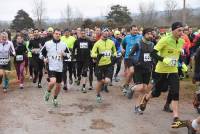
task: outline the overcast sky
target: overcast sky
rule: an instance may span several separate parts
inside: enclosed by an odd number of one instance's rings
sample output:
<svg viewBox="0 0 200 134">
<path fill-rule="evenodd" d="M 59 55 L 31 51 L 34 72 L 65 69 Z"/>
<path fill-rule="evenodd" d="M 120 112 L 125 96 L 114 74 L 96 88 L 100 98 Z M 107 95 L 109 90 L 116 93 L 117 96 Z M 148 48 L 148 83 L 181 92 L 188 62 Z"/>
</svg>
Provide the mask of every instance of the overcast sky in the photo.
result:
<svg viewBox="0 0 200 134">
<path fill-rule="evenodd" d="M 54 18 L 58 19 L 62 17 L 61 13 L 65 8 L 68 3 L 74 10 L 75 10 L 81 13 L 85 18 L 88 17 L 96 17 L 104 15 L 108 12 L 111 5 L 118 4 L 125 6 L 127 6 L 131 12 L 138 12 L 139 4 L 140 2 L 144 2 L 147 3 L 151 1 L 154 1 L 156 5 L 156 9 L 159 10 L 164 10 L 165 8 L 164 0 L 42 0 L 45 2 L 46 12 L 46 17 L 49 18 Z M 16 14 L 16 12 L 20 9 L 22 9 L 29 13 L 31 17 L 34 17 L 32 13 L 33 9 L 33 0 L 0 0 L 1 1 L 0 8 L 0 20 L 12 20 Z M 186 0 L 188 6 L 196 8 L 196 7 L 200 7 L 200 0 Z M 183 0 L 174 0 L 178 2 L 178 7 L 181 8 L 183 4 Z"/>
</svg>

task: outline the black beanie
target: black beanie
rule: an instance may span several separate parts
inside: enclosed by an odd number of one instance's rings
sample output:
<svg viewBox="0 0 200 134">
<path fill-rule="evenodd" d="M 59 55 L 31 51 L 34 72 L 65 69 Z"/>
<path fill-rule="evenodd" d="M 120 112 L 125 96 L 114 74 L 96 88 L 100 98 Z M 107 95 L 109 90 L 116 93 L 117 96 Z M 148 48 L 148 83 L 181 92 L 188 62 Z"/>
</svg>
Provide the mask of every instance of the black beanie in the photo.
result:
<svg viewBox="0 0 200 134">
<path fill-rule="evenodd" d="M 151 32 L 154 30 L 151 28 L 146 28 L 144 29 L 143 29 L 142 33 L 143 37 L 146 33 Z"/>
<path fill-rule="evenodd" d="M 178 28 L 183 27 L 183 26 L 182 22 L 174 22 L 172 25 L 172 31 L 176 30 Z"/>
</svg>

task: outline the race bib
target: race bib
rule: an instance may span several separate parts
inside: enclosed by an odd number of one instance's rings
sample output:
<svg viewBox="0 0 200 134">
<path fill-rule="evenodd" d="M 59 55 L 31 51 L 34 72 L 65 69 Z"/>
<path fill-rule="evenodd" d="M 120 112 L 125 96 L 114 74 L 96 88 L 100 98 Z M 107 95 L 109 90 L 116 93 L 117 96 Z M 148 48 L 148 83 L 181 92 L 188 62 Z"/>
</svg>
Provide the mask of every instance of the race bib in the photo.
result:
<svg viewBox="0 0 200 134">
<path fill-rule="evenodd" d="M 172 59 L 170 66 L 175 67 L 177 66 L 178 62 L 178 60 L 176 59 Z"/>
<path fill-rule="evenodd" d="M 85 49 L 88 48 L 88 43 L 86 42 L 82 42 L 81 44 L 80 42 L 80 47 L 81 49 Z"/>
<path fill-rule="evenodd" d="M 111 51 L 105 51 L 101 53 L 105 56 L 103 57 L 111 57 Z"/>
<path fill-rule="evenodd" d="M 7 65 L 9 63 L 9 59 L 0 59 L 0 65 Z"/>
<path fill-rule="evenodd" d="M 16 57 L 16 61 L 23 61 L 23 55 L 17 55 Z"/>
<path fill-rule="evenodd" d="M 117 57 L 121 57 L 122 55 L 122 53 L 118 53 L 117 56 Z"/>
<path fill-rule="evenodd" d="M 144 53 L 144 62 L 148 62 L 153 60 L 152 59 L 150 55 L 150 53 Z"/>
<path fill-rule="evenodd" d="M 61 55 L 54 55 L 56 56 L 52 56 L 48 57 L 51 58 L 53 60 L 61 61 L 62 59 Z"/>
</svg>

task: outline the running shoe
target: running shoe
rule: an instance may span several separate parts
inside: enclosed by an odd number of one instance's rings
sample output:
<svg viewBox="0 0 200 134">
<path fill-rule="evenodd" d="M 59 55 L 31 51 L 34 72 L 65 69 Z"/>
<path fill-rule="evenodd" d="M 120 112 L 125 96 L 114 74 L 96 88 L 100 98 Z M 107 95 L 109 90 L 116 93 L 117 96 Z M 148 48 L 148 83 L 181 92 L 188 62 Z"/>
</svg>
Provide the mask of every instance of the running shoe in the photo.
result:
<svg viewBox="0 0 200 134">
<path fill-rule="evenodd" d="M 114 79 L 116 81 L 114 82 L 119 82 L 120 80 L 116 75 Z"/>
<path fill-rule="evenodd" d="M 20 84 L 20 89 L 24 89 L 24 85 L 22 84 Z"/>
<path fill-rule="evenodd" d="M 184 121 L 177 118 L 175 121 L 174 119 L 174 121 L 171 125 L 172 128 L 178 128 L 187 127 L 187 121 Z"/>
<path fill-rule="evenodd" d="M 146 104 L 147 106 L 148 100 L 146 98 L 147 95 L 144 95 L 141 101 L 140 106 L 140 108 L 143 112 L 146 108 Z"/>
<path fill-rule="evenodd" d="M 51 94 L 50 92 L 46 91 L 45 93 L 44 100 L 47 102 L 48 101 Z"/>
<path fill-rule="evenodd" d="M 128 85 L 124 85 L 122 89 L 122 92 L 125 97 L 126 95 L 126 93 L 129 87 Z"/>
<path fill-rule="evenodd" d="M 42 88 L 41 83 L 38 83 L 38 88 Z"/>
<path fill-rule="evenodd" d="M 97 95 L 96 98 L 97 103 L 101 103 L 102 101 L 102 97 L 99 95 Z"/>
<path fill-rule="evenodd" d="M 69 90 L 68 89 L 67 86 L 64 86 L 63 89 L 65 91 Z"/>
<path fill-rule="evenodd" d="M 89 90 L 93 90 L 93 87 L 91 86 L 87 89 Z"/>
<path fill-rule="evenodd" d="M 86 88 L 82 87 L 81 91 L 83 92 L 81 93 L 87 93 Z"/>
<path fill-rule="evenodd" d="M 6 93 L 7 93 L 7 88 L 3 87 L 3 92 Z"/>
<path fill-rule="evenodd" d="M 187 120 L 186 123 L 186 125 L 188 129 L 188 134 L 196 134 L 196 130 L 192 127 L 192 122 L 189 120 Z"/>
<path fill-rule="evenodd" d="M 134 112 L 137 114 L 142 115 L 143 113 L 143 112 L 140 108 L 139 106 L 135 106 Z"/>
<path fill-rule="evenodd" d="M 134 92 L 134 86 L 131 87 L 126 90 L 126 96 L 129 98 L 127 99 L 132 99 Z"/>
<path fill-rule="evenodd" d="M 53 99 L 52 102 L 55 107 L 59 106 L 58 105 L 58 103 L 57 99 Z"/>
<path fill-rule="evenodd" d="M 170 113 L 174 112 L 173 111 L 170 107 L 169 105 L 165 105 L 163 109 L 163 111 Z"/>
</svg>

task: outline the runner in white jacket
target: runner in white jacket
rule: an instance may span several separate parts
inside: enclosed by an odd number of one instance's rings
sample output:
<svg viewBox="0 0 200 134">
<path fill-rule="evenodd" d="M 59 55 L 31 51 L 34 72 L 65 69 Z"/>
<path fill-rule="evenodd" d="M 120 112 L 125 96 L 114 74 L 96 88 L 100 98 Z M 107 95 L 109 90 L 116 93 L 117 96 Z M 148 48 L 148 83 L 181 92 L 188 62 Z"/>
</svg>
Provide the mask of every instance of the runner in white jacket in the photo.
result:
<svg viewBox="0 0 200 134">
<path fill-rule="evenodd" d="M 8 88 L 9 79 L 8 78 L 8 72 L 6 72 L 11 70 L 11 63 L 10 59 L 11 61 L 10 55 L 15 55 L 15 50 L 12 42 L 8 40 L 8 34 L 6 32 L 2 32 L 0 35 L 0 85 L 2 82 L 2 78 L 3 80 L 3 89 L 4 93 L 6 93 Z"/>
<path fill-rule="evenodd" d="M 53 105 L 56 106 L 58 105 L 57 98 L 61 88 L 62 77 L 63 67 L 63 58 L 69 57 L 70 53 L 69 50 L 65 44 L 61 41 L 60 42 L 61 31 L 57 29 L 55 29 L 53 36 L 53 40 L 51 40 L 45 43 L 44 47 L 41 49 L 40 58 L 45 60 L 44 61 L 44 62 L 48 62 L 49 70 L 48 74 L 50 79 L 50 81 L 48 84 L 48 88 L 45 94 L 45 101 L 48 101 L 51 94 L 51 91 L 56 84 L 55 94 L 54 92 L 53 101 Z"/>
</svg>

